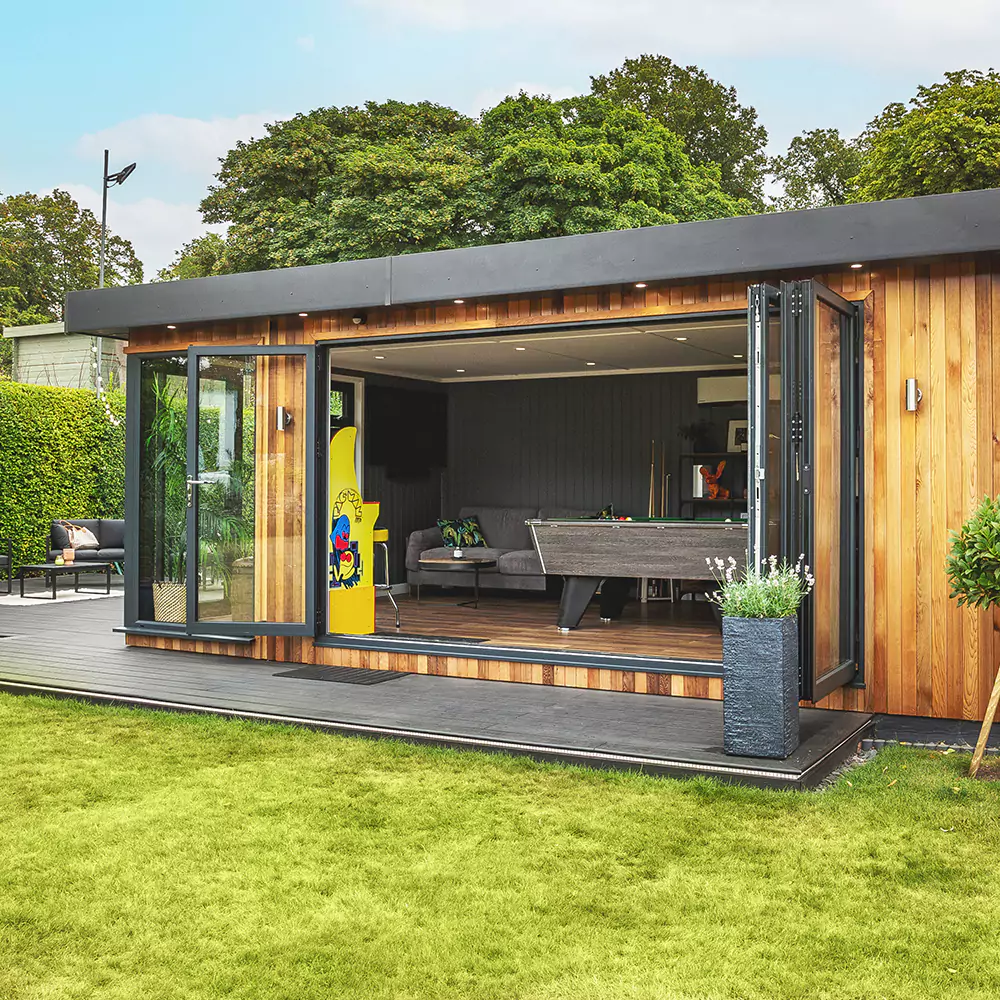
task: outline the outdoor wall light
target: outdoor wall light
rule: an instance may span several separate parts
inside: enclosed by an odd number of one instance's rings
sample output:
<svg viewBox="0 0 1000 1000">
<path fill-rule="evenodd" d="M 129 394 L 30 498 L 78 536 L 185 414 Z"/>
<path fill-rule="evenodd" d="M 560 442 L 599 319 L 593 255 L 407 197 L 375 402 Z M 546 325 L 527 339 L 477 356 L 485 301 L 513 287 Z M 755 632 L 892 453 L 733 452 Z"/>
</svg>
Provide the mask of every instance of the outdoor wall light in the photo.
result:
<svg viewBox="0 0 1000 1000">
<path fill-rule="evenodd" d="M 912 412 L 917 411 L 919 403 L 921 402 L 923 395 L 922 391 L 918 386 L 916 378 L 908 378 L 905 382 L 905 400 L 906 410 Z"/>
<path fill-rule="evenodd" d="M 585 363 L 588 366 L 596 366 L 596 362 L 590 361 L 589 361 Z"/>
<path fill-rule="evenodd" d="M 850 265 L 851 269 L 859 269 L 863 268 L 864 265 L 861 263 L 853 263 Z"/>
<path fill-rule="evenodd" d="M 465 300 L 463 299 L 458 298 L 453 300 L 454 304 L 458 305 L 463 304 Z"/>
<path fill-rule="evenodd" d="M 688 338 L 683 336 L 677 336 L 679 337 L 675 337 L 675 340 L 679 342 L 684 342 L 688 340 Z"/>
<path fill-rule="evenodd" d="M 647 287 L 647 283 L 643 282 L 636 282 L 634 287 L 638 289 L 644 289 Z"/>
<path fill-rule="evenodd" d="M 514 347 L 515 351 L 525 351 L 526 349 L 525 347 L 521 346 L 516 346 L 518 347 Z"/>
<path fill-rule="evenodd" d="M 384 360 L 386 356 L 379 355 L 375 355 L 374 358 L 376 360 Z"/>
<path fill-rule="evenodd" d="M 352 315 L 352 323 L 355 325 L 360 325 L 366 323 L 367 318 L 365 313 L 360 312 Z"/>
<path fill-rule="evenodd" d="M 302 312 L 298 313 L 298 317 L 304 318 L 308 317 L 309 314 L 306 312 Z"/>
<path fill-rule="evenodd" d="M 276 406 L 276 429 L 280 431 L 284 431 L 293 423 L 292 413 L 283 406 Z"/>
<path fill-rule="evenodd" d="M 463 373 L 467 370 L 463 369 L 456 369 L 456 372 L 461 373 Z"/>
<path fill-rule="evenodd" d="M 169 330 L 174 330 L 176 329 L 176 325 L 168 324 L 165 328 Z"/>
</svg>

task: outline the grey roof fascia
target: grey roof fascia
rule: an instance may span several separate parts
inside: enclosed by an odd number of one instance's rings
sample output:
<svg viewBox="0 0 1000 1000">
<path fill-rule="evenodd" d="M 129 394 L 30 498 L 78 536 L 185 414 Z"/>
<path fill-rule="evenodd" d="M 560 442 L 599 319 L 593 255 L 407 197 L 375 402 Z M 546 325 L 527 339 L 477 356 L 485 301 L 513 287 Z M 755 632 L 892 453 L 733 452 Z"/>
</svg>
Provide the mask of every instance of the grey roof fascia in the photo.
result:
<svg viewBox="0 0 1000 1000">
<path fill-rule="evenodd" d="M 164 323 L 206 322 L 337 309 L 356 309 L 567 290 L 640 281 L 683 280 L 841 267 L 854 262 L 870 265 L 885 260 L 923 259 L 1000 250 L 1000 188 L 820 209 L 759 215 L 373 259 L 74 293 L 67 297 L 67 326 L 77 331 L 119 331 Z"/>
</svg>

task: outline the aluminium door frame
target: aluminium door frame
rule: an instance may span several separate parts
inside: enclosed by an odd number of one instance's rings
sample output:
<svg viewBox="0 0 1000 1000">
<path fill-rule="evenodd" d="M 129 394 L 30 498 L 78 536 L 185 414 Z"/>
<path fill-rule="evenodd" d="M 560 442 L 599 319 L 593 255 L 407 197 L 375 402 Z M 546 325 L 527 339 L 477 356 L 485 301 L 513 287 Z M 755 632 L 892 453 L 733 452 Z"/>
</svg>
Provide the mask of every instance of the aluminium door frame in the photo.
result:
<svg viewBox="0 0 1000 1000">
<path fill-rule="evenodd" d="M 316 464 L 309 438 L 316 434 L 316 349 L 311 345 L 193 345 L 188 347 L 187 454 L 186 479 L 198 479 L 197 459 L 198 361 L 200 357 L 299 356 L 305 357 L 305 386 L 306 412 L 302 421 L 305 435 L 305 481 L 304 485 L 305 555 L 303 565 L 305 573 L 305 613 L 303 622 L 197 622 L 197 515 L 198 493 L 195 485 L 193 504 L 188 508 L 187 535 L 187 605 L 185 635 L 196 636 L 200 635 L 244 637 L 253 636 L 314 636 L 316 607 L 316 565 L 312 555 L 316 550 Z M 258 459 L 255 442 L 255 482 Z M 255 505 L 255 530 L 258 513 Z"/>
</svg>

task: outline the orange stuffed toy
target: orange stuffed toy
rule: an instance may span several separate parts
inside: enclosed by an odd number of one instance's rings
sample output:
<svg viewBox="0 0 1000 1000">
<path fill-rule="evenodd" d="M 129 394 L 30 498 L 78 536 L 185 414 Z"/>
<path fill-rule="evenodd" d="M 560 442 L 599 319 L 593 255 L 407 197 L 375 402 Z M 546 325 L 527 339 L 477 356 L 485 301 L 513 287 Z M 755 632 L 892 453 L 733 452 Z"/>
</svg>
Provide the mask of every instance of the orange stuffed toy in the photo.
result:
<svg viewBox="0 0 1000 1000">
<path fill-rule="evenodd" d="M 720 487 L 718 481 L 726 466 L 726 460 L 721 460 L 715 472 L 713 474 L 707 466 L 702 466 L 699 471 L 705 481 L 707 488 L 707 493 L 706 495 L 708 499 L 729 499 L 730 495 L 729 489 Z"/>
</svg>

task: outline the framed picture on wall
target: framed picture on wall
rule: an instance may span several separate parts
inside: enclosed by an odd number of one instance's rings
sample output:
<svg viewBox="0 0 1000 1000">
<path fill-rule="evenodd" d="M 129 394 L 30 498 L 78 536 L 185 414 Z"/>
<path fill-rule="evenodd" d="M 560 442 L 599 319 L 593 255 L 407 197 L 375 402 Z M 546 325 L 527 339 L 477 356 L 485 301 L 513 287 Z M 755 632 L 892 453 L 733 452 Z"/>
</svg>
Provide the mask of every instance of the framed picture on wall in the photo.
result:
<svg viewBox="0 0 1000 1000">
<path fill-rule="evenodd" d="M 728 424 L 728 429 L 727 450 L 730 452 L 744 452 L 748 451 L 748 420 L 730 420 Z"/>
</svg>

